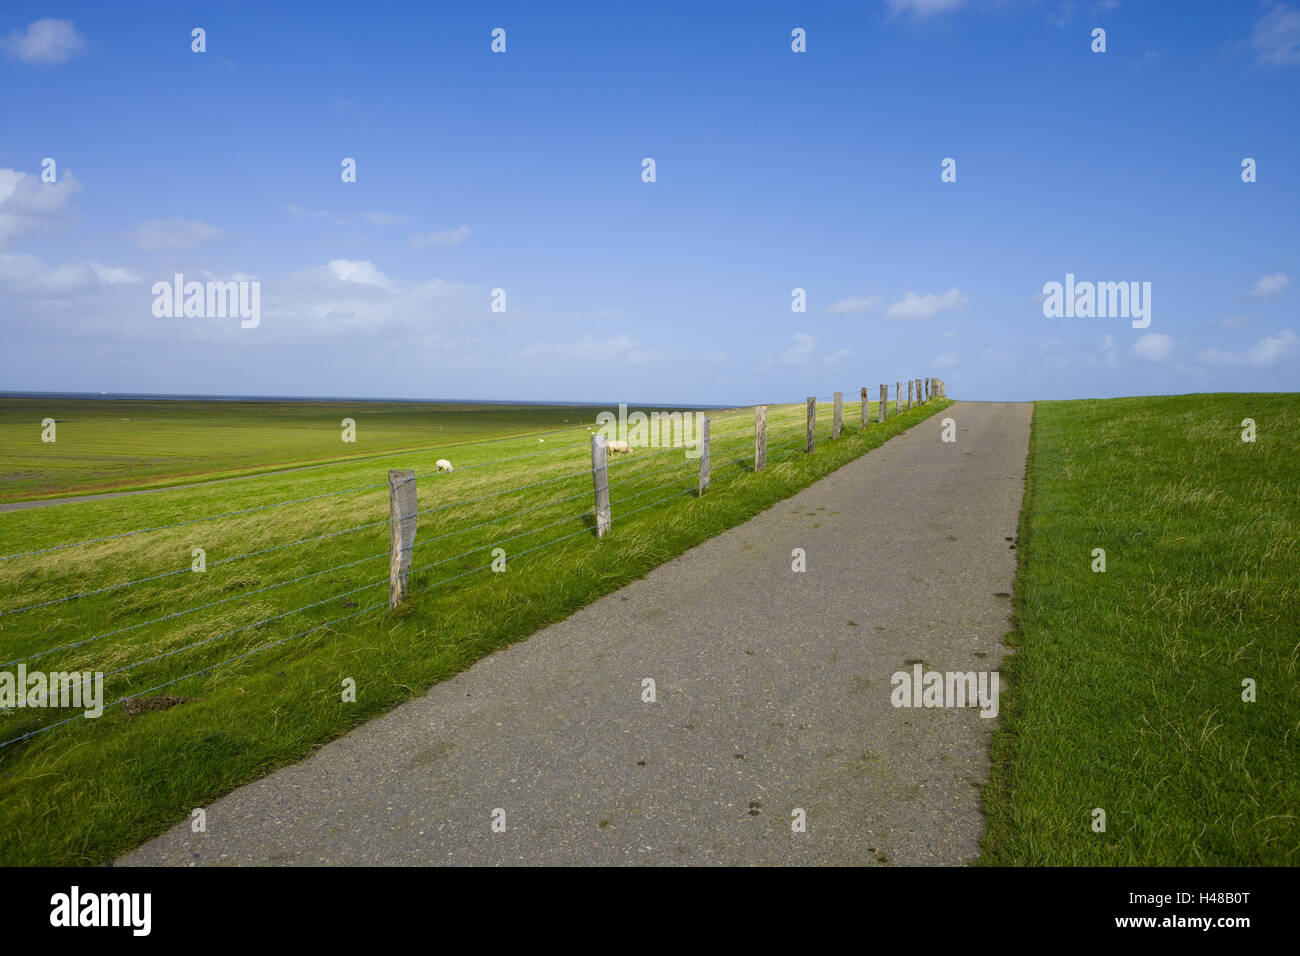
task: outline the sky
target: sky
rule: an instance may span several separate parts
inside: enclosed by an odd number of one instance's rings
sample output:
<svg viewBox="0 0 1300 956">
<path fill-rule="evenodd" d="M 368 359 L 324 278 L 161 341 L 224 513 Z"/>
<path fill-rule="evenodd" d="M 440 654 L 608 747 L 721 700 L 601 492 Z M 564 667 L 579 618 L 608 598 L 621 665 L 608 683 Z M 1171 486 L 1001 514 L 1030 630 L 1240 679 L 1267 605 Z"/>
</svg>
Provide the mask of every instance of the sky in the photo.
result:
<svg viewBox="0 0 1300 956">
<path fill-rule="evenodd" d="M 0 390 L 749 405 L 787 401 L 938 375 L 953 398 L 1015 401 L 1217 391 L 1294 391 L 1300 383 L 1300 1 L 891 0 L 875 3 L 34 3 L 6 0 L 0 21 Z M 1045 316 L 1045 288 L 1070 276 L 1078 283 L 1136 283 L 1150 290 L 1148 326 L 1122 316 Z M 230 316 L 158 316 L 156 285 L 183 281 L 257 283 L 257 325 Z"/>
</svg>

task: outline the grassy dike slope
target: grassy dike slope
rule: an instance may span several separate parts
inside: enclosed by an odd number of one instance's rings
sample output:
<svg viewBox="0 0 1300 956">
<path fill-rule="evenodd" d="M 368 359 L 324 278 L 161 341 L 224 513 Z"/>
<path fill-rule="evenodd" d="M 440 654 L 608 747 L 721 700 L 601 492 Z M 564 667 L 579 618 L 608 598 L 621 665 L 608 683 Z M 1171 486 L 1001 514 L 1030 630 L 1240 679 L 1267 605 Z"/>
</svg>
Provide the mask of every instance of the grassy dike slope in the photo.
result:
<svg viewBox="0 0 1300 956">
<path fill-rule="evenodd" d="M 7 660 L 62 648 L 27 665 L 53 669 L 106 671 L 106 702 L 177 679 L 160 692 L 189 698 L 184 705 L 128 718 L 118 705 L 96 720 L 76 719 L 0 750 L 0 864 L 86 864 L 111 860 L 231 789 L 308 755 L 313 749 L 464 669 L 479 658 L 553 623 L 723 530 L 737 525 L 950 405 L 940 399 L 863 430 L 847 424 L 839 441 L 828 441 L 829 415 L 819 416 L 817 449 L 803 453 L 804 406 L 769 409 L 769 467 L 753 473 L 753 414 L 747 410 L 715 415 L 712 436 L 713 480 L 707 495 L 695 496 L 699 464 L 676 451 L 643 450 L 611 460 L 612 531 L 597 542 L 588 515 L 572 514 L 591 505 L 590 459 L 585 428 L 541 446 L 535 437 L 456 450 L 456 472 L 424 479 L 410 601 L 394 612 L 365 609 L 386 599 L 387 494 L 383 488 L 316 500 L 281 511 L 244 513 L 0 564 L 0 592 L 8 609 L 149 576 L 171 567 L 187 568 L 191 545 L 208 549 L 207 573 L 163 577 L 0 618 L 0 644 Z M 384 480 L 384 469 L 403 465 L 430 472 L 437 451 L 207 487 L 13 513 L 0 522 L 0 554 L 89 538 Z M 43 728 L 63 712 L 20 710 L 0 715 L 0 739 Z M 312 535 L 330 536 L 219 565 L 218 559 Z M 505 574 L 482 571 L 496 543 L 510 551 Z M 356 703 L 340 700 L 346 678 L 356 680 Z M 858 421 L 857 404 L 845 407 L 845 422 Z M 341 532 L 369 521 L 376 525 L 354 534 Z M 314 602 L 320 605 L 285 617 L 284 612 Z"/>
<path fill-rule="evenodd" d="M 980 862 L 996 865 L 1283 865 L 1300 863 L 1300 781 L 1295 758 L 1300 732 L 1300 398 L 1292 394 L 1219 394 L 1098 401 L 1042 402 L 1036 406 L 1020 532 L 1012 655 L 1003 662 L 1002 714 L 985 801 L 989 824 Z M 1257 441 L 1242 442 L 1242 420 L 1257 422 Z M 1091 570 L 1094 548 L 1105 548 L 1106 573 Z M 1242 702 L 1245 678 L 1257 683 L 1257 702 Z M 1106 811 L 1105 832 L 1092 831 L 1093 808 Z"/>
</svg>

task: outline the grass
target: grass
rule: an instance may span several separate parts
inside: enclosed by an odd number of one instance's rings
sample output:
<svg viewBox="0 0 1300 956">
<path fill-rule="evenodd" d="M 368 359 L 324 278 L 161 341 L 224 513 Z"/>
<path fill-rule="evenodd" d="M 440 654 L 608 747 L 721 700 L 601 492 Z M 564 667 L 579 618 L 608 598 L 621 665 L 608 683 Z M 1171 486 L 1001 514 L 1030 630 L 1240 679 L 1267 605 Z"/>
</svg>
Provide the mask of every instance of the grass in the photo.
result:
<svg viewBox="0 0 1300 956">
<path fill-rule="evenodd" d="M 1019 543 L 1012 655 L 1003 662 L 1002 720 L 993 745 L 993 772 L 983 800 L 989 824 L 980 862 L 995 865 L 1287 865 L 1300 863 L 1300 781 L 1294 753 L 1300 737 L 1297 671 L 1300 641 L 1300 396 L 1285 394 L 1220 394 L 1036 404 Z M 1257 422 L 1257 441 L 1243 443 L 1241 422 L 1248 417 Z M 1105 573 L 1093 572 L 1093 548 L 1105 549 Z M 1242 701 L 1245 678 L 1256 681 L 1257 702 Z M 1105 810 L 1105 833 L 1092 830 L 1093 808 Z"/>
<path fill-rule="evenodd" d="M 87 864 L 111 860 L 237 786 L 309 754 L 314 748 L 456 673 L 487 653 L 527 636 L 708 538 L 760 512 L 950 404 L 939 399 L 862 431 L 847 424 L 839 441 L 829 442 L 827 416 L 819 416 L 819 448 L 803 454 L 803 405 L 769 409 L 769 467 L 752 472 L 752 411 L 713 414 L 712 486 L 698 497 L 698 463 L 675 451 L 643 449 L 611 460 L 612 532 L 597 542 L 592 531 L 589 441 L 585 424 L 547 437 L 494 438 L 244 480 L 0 515 L 0 555 L 43 552 L 0 562 L 0 670 L 28 669 L 105 671 L 104 702 L 145 694 L 179 695 L 189 702 L 129 718 L 118 705 L 96 720 L 75 719 L 43 731 L 69 712 L 34 709 L 0 711 L 0 741 L 42 732 L 0 749 L 0 863 Z M 410 600 L 394 612 L 387 611 L 387 470 L 391 467 L 414 467 L 419 475 L 420 513 Z M 387 450 L 366 444 L 373 432 L 359 413 L 357 454 L 380 455 Z M 486 571 L 496 545 L 508 552 L 505 573 Z M 206 550 L 207 571 L 189 571 L 193 547 Z M 450 457 L 457 471 L 433 476 L 433 461 Z M 341 699 L 345 679 L 356 682 L 356 703 Z M 857 404 L 845 407 L 845 422 L 858 421 Z M 143 527 L 160 529 L 123 538 L 112 536 Z M 260 422 L 244 425 L 251 444 Z"/>
<path fill-rule="evenodd" d="M 446 446 L 499 435 L 556 429 L 594 418 L 595 410 L 585 406 L 549 406 L 381 402 L 106 400 L 47 398 L 0 398 L 0 503 L 68 495 L 155 487 L 361 458 L 384 453 Z M 342 422 L 347 417 L 355 421 L 357 442 L 344 444 Z M 56 442 L 42 442 L 42 422 L 48 418 L 56 422 Z"/>
</svg>

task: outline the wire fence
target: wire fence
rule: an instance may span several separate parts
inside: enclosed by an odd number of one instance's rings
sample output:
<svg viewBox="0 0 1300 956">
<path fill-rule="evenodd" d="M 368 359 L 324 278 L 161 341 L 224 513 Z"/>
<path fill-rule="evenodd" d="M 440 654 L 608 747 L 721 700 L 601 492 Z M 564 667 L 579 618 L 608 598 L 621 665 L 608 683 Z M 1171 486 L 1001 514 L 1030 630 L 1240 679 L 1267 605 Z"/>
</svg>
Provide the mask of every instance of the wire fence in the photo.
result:
<svg viewBox="0 0 1300 956">
<path fill-rule="evenodd" d="M 93 685 L 100 690 L 96 700 L 108 709 L 177 685 L 390 607 L 396 572 L 393 527 L 419 520 L 419 539 L 403 549 L 401 581 L 418 583 L 417 592 L 437 597 L 476 574 L 498 570 L 496 557 L 510 544 L 509 564 L 597 532 L 597 508 L 573 509 L 579 499 L 593 500 L 592 436 L 584 433 L 580 442 L 555 442 L 543 449 L 414 474 L 417 480 L 429 481 L 433 499 L 459 485 L 473 494 L 368 520 L 355 517 L 374 513 L 374 494 L 358 500 L 345 497 L 392 487 L 390 480 L 237 509 L 0 556 L 0 570 L 12 583 L 49 594 L 50 580 L 102 580 L 104 561 L 127 570 L 152 558 L 147 549 L 128 544 L 81 562 L 61 557 L 52 573 L 47 555 L 211 524 L 207 550 L 217 555 L 209 562 L 136 575 L 122 580 L 0 608 L 0 676 L 39 660 L 45 664 L 46 687 L 15 680 L 17 700 L 0 706 L 0 718 L 22 716 L 9 735 L 0 721 L 0 748 L 26 741 L 82 718 L 81 708 L 71 717 L 53 720 L 57 708 L 86 700 Z M 609 507 L 618 523 L 675 500 L 700 494 L 700 463 L 680 444 L 609 457 Z M 709 492 L 754 471 L 754 409 L 745 407 L 709 412 Z M 768 467 L 800 457 L 808 439 L 804 404 L 767 407 L 765 452 Z M 328 501 L 343 526 L 267 544 L 249 539 L 295 527 L 283 509 Z M 499 489 L 490 485 L 520 473 L 503 467 L 528 461 L 538 479 Z M 579 426 L 483 442 L 553 438 L 593 427 Z M 261 640 L 268 630 L 301 617 L 305 627 L 270 641 Z M 389 587 L 386 598 L 362 604 L 360 596 Z M 235 553 L 219 554 L 237 541 L 257 544 Z M 322 525 L 331 519 L 307 514 L 302 520 Z M 37 560 L 37 568 L 22 570 L 23 558 Z M 331 616 L 330 607 L 340 605 L 349 613 Z M 264 603 L 278 595 L 279 608 Z M 843 408 L 862 410 L 856 401 Z"/>
</svg>

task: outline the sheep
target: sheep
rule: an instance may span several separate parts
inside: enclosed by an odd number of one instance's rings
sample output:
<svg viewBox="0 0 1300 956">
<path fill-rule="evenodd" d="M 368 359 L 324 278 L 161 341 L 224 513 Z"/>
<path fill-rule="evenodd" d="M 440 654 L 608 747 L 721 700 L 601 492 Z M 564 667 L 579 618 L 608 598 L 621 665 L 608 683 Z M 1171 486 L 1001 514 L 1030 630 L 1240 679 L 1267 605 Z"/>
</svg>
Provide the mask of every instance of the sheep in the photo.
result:
<svg viewBox="0 0 1300 956">
<path fill-rule="evenodd" d="M 613 453 L 622 454 L 630 454 L 631 448 L 627 441 L 617 440 L 607 442 L 607 449 Z"/>
<path fill-rule="evenodd" d="M 437 472 L 453 472 L 453 467 L 449 461 L 445 459 L 440 459 L 436 461 L 436 468 Z"/>
</svg>

